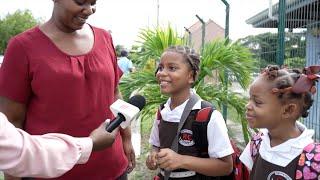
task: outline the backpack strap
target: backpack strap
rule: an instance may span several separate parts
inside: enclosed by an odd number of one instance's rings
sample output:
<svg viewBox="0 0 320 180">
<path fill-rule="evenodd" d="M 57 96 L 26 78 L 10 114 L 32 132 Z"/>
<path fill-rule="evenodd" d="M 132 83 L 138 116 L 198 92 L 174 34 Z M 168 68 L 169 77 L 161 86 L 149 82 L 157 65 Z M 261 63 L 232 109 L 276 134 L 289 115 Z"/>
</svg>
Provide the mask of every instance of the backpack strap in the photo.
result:
<svg viewBox="0 0 320 180">
<path fill-rule="evenodd" d="M 191 112 L 193 107 L 200 98 L 197 94 L 192 93 L 183 111 L 178 127 L 175 138 L 174 139 L 170 148 L 172 150 L 176 152 L 178 152 L 178 141 L 180 133 L 180 131 L 189 115 Z M 164 180 L 168 180 L 171 173 L 171 171 L 169 171 L 165 170 L 164 179 Z"/>
<path fill-rule="evenodd" d="M 216 109 L 210 102 L 206 101 L 201 101 L 201 108 L 202 109 L 198 110 L 195 121 L 198 122 L 204 122 L 208 121 L 208 123 L 210 119 L 213 111 Z"/>
<path fill-rule="evenodd" d="M 193 137 L 195 142 L 195 145 L 198 150 L 199 154 L 199 157 L 207 158 L 209 157 L 208 152 L 208 146 L 207 131 L 207 127 L 211 117 L 212 113 L 215 109 L 215 107 L 210 103 L 206 101 L 201 101 L 201 109 L 196 111 L 195 119 L 192 124 Z"/>
<path fill-rule="evenodd" d="M 255 134 L 252 138 L 250 142 L 250 150 L 251 156 L 253 161 L 255 161 L 259 153 L 259 149 L 261 144 L 263 133 L 261 132 L 259 132 Z"/>
<path fill-rule="evenodd" d="M 301 154 L 297 165 L 296 174 L 296 179 L 319 179 L 320 177 L 320 162 L 319 164 L 320 158 L 320 144 L 318 143 L 311 143 L 304 148 L 302 153 Z"/>
<path fill-rule="evenodd" d="M 160 120 L 158 121 L 162 120 L 161 111 L 164 107 L 164 103 L 160 104 L 160 105 L 157 111 L 157 120 Z"/>
</svg>

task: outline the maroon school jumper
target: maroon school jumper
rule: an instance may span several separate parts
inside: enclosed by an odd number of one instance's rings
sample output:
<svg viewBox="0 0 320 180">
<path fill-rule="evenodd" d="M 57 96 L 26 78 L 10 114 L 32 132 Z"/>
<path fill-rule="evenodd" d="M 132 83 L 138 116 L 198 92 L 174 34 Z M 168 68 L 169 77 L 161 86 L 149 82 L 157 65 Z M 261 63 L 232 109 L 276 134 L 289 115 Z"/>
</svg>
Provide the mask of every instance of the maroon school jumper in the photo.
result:
<svg viewBox="0 0 320 180">
<path fill-rule="evenodd" d="M 197 157 L 199 157 L 200 153 L 198 149 L 195 145 L 195 142 L 193 137 L 192 124 L 194 122 L 196 114 L 197 111 L 193 110 L 192 110 L 181 129 L 179 134 L 179 138 L 178 153 L 183 155 L 187 155 Z M 159 128 L 159 132 L 160 148 L 170 148 L 177 132 L 178 128 L 179 122 L 170 122 L 162 120 L 160 120 L 160 122 L 158 126 Z M 171 180 L 179 179 L 188 180 L 217 180 L 220 178 L 216 177 L 209 177 L 198 173 L 194 176 L 181 178 L 168 178 Z M 174 172 L 189 171 L 185 169 L 176 169 L 178 170 L 174 170 Z M 164 179 L 162 175 L 158 174 L 161 180 L 163 180 Z"/>
<path fill-rule="evenodd" d="M 59 50 L 51 40 L 37 27 L 35 27 L 12 38 L 6 51 L 3 63 L 0 72 L 0 95 L 20 103 L 27 104 L 27 111 L 25 125 L 25 130 L 31 134 L 41 134 L 54 132 L 67 134 L 78 137 L 88 136 L 92 130 L 99 126 L 106 118 L 112 119 L 113 116 L 108 107 L 115 101 L 114 93 L 118 84 L 119 76 L 118 68 L 112 40 L 110 34 L 103 30 L 98 28 L 92 27 L 94 34 L 94 46 L 87 54 L 75 56 L 71 56 Z M 101 180 L 113 180 L 124 172 L 127 166 L 127 161 L 124 154 L 120 135 L 118 135 L 115 142 L 112 147 L 105 150 L 93 153 L 87 163 L 83 165 L 78 165 L 63 176 L 56 179 L 68 179 L 73 180 L 80 179 Z"/>
<path fill-rule="evenodd" d="M 271 163 L 262 159 L 260 155 L 257 155 L 256 161 L 255 161 L 251 172 L 250 173 L 250 179 L 253 180 L 264 180 L 262 179 L 269 180 L 273 180 L 271 179 L 278 180 L 284 180 L 295 179 L 296 175 L 296 169 L 300 155 L 300 153 L 296 158 L 289 163 L 286 167 L 279 166 Z"/>
</svg>

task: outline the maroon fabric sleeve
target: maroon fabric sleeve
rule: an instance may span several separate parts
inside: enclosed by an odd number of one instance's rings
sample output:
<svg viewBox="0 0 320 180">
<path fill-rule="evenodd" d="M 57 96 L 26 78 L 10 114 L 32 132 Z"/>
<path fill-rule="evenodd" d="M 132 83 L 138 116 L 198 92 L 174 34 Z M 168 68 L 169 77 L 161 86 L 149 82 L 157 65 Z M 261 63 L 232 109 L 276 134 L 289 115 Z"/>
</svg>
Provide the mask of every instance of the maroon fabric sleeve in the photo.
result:
<svg viewBox="0 0 320 180">
<path fill-rule="evenodd" d="M 118 85 L 119 81 L 120 77 L 121 79 L 122 74 L 123 74 L 118 65 L 117 62 L 116 52 L 113 44 L 112 36 L 107 32 L 107 34 L 109 38 L 109 40 L 111 44 L 113 51 L 113 57 L 114 57 L 113 59 L 114 63 L 115 79 L 115 84 Z"/>
<path fill-rule="evenodd" d="M 4 60 L 0 69 L 0 96 L 3 96 L 17 102 L 26 104 L 30 95 L 31 90 L 30 85 L 30 81 L 28 67 L 28 58 L 24 48 L 17 38 L 12 38 L 9 43 L 4 56 Z"/>
</svg>

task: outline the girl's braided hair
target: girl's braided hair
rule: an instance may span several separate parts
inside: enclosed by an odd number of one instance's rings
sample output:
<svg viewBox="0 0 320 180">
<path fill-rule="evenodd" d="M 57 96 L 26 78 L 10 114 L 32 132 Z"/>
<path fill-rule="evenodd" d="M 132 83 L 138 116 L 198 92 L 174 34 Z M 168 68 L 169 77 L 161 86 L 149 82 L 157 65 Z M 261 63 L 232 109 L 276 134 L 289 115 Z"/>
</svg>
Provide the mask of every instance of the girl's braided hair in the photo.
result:
<svg viewBox="0 0 320 180">
<path fill-rule="evenodd" d="M 275 87 L 273 87 L 272 91 L 278 94 L 278 97 L 282 103 L 283 103 L 294 100 L 300 102 L 296 104 L 299 104 L 301 107 L 300 111 L 301 110 L 300 114 L 304 118 L 308 116 L 309 112 L 308 112 L 313 103 L 312 93 L 310 91 L 302 92 L 304 93 L 296 92 L 292 91 L 292 88 L 301 76 L 303 75 L 301 71 L 297 69 L 280 69 L 278 66 L 274 65 L 270 65 L 266 67 L 266 68 L 263 72 L 263 74 L 267 76 L 268 80 L 272 81 L 275 83 Z M 313 82 L 313 87 L 315 83 L 316 82 Z"/>
<path fill-rule="evenodd" d="M 195 81 L 199 72 L 200 57 L 198 53 L 193 49 L 186 46 L 182 46 L 178 45 L 176 46 L 171 46 L 164 51 L 167 52 L 175 52 L 181 54 L 186 61 L 187 61 L 191 68 L 193 72 L 193 78 Z"/>
</svg>

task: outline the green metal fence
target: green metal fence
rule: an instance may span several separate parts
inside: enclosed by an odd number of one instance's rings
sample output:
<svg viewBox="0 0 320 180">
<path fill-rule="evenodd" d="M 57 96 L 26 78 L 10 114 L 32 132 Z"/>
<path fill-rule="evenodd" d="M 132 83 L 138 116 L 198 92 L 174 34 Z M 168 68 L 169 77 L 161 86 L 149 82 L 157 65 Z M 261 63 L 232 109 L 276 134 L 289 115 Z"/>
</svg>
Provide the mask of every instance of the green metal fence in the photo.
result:
<svg viewBox="0 0 320 180">
<path fill-rule="evenodd" d="M 251 24 L 256 28 L 270 28 L 277 29 L 279 33 L 266 33 L 255 36 L 252 36 L 242 39 L 243 44 L 249 47 L 255 55 L 259 67 L 264 67 L 268 64 L 277 64 L 281 66 L 287 66 L 291 68 L 300 68 L 311 65 L 320 65 L 320 0 L 279 0 L 279 2 L 247 20 L 247 24 Z M 309 117 L 302 121 L 310 128 L 316 129 L 315 139 L 320 140 L 320 87 L 319 82 L 317 87 L 318 91 L 314 98 L 314 104 L 310 110 Z"/>
</svg>

